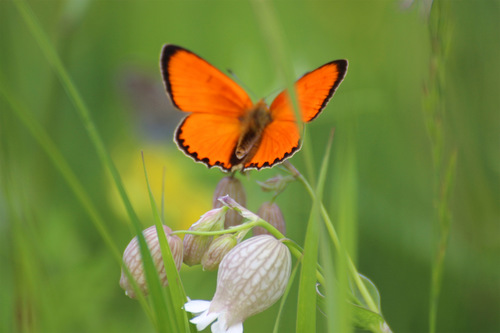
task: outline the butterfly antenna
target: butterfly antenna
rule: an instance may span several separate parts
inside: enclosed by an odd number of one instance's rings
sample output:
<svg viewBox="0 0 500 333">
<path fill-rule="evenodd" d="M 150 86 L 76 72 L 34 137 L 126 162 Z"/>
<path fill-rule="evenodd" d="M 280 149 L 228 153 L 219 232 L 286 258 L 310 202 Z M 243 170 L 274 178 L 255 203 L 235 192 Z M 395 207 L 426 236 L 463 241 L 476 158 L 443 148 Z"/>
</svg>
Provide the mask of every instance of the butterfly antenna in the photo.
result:
<svg viewBox="0 0 500 333">
<path fill-rule="evenodd" d="M 242 81 L 239 78 L 231 69 L 227 69 L 227 71 L 232 78 L 251 95 L 252 100 L 257 100 L 257 98 L 254 92 Z"/>
</svg>

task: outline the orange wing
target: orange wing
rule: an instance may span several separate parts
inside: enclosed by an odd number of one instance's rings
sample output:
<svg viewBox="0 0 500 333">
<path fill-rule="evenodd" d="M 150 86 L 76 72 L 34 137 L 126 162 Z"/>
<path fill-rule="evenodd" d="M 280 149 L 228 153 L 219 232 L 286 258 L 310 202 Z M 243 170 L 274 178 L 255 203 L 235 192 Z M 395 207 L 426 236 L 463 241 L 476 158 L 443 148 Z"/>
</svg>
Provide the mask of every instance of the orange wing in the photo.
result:
<svg viewBox="0 0 500 333">
<path fill-rule="evenodd" d="M 174 105 L 182 111 L 197 113 L 208 113 L 236 117 L 242 114 L 253 105 L 252 101 L 243 89 L 226 75 L 195 54 L 183 48 L 173 45 L 165 45 L 162 51 L 160 64 L 166 90 Z"/>
<path fill-rule="evenodd" d="M 184 153 L 198 162 L 202 162 L 209 167 L 217 166 L 229 172 L 232 166 L 230 160 L 241 132 L 239 118 L 252 107 L 253 103 L 244 90 L 230 78 L 201 58 L 186 49 L 173 45 L 165 45 L 162 51 L 160 65 L 167 93 L 174 105 L 182 111 L 191 112 L 181 123 L 177 128 L 174 139 L 177 145 Z"/>
<path fill-rule="evenodd" d="M 271 105 L 270 109 L 272 121 L 265 129 L 257 152 L 253 157 L 245 166 L 245 168 L 258 168 L 268 167 L 281 162 L 289 158 L 300 149 L 300 132 L 296 122 L 292 104 L 287 92 L 283 90 L 275 99 Z M 296 82 L 295 87 L 302 117 L 302 122 L 309 122 L 318 116 L 327 104 L 338 86 L 342 81 L 346 73 L 348 64 L 347 60 L 337 60 L 326 64 L 313 71 L 306 74 Z"/>
<path fill-rule="evenodd" d="M 241 132 L 240 123 L 238 118 L 232 118 L 218 115 L 201 113 L 199 114 L 193 114 L 185 118 L 177 128 L 175 136 L 175 141 L 180 149 L 187 155 L 196 161 L 204 163 L 209 167 L 216 166 L 229 172 L 233 166 L 230 160 L 233 155 L 235 147 Z"/>
<path fill-rule="evenodd" d="M 264 168 L 268 168 L 289 158 L 295 154 L 300 148 L 300 133 L 297 125 L 295 121 L 289 121 L 273 120 L 264 130 L 259 147 L 256 153 L 249 162 L 245 164 L 244 169 L 250 169 L 254 168 L 259 169 Z"/>
<path fill-rule="evenodd" d="M 348 64 L 347 60 L 335 60 L 320 67 L 306 74 L 296 82 L 295 87 L 303 122 L 309 122 L 318 116 L 327 104 L 342 81 L 347 71 Z M 274 100 L 270 108 L 273 119 L 294 121 L 295 117 L 291 100 L 285 89 Z"/>
</svg>

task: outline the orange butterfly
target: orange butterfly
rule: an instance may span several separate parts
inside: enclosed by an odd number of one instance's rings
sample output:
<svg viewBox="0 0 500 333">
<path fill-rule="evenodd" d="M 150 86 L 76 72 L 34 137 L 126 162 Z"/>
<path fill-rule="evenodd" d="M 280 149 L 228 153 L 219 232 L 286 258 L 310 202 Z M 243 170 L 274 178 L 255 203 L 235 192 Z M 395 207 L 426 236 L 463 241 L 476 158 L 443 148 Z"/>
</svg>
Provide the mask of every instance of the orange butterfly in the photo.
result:
<svg viewBox="0 0 500 333">
<path fill-rule="evenodd" d="M 178 147 L 188 156 L 198 162 L 202 162 L 210 168 L 215 166 L 225 171 L 229 171 L 268 168 L 287 159 L 301 148 L 300 133 L 290 97 L 285 89 L 278 95 L 269 108 L 263 100 L 253 103 L 247 93 L 234 81 L 197 55 L 181 47 L 174 45 L 165 45 L 162 51 L 160 65 L 167 94 L 175 106 L 182 111 L 189 112 L 177 128 L 174 139 Z M 295 83 L 297 97 L 303 122 L 309 122 L 318 116 L 326 105 L 345 76 L 348 65 L 347 60 L 334 60 L 306 74 Z"/>
</svg>

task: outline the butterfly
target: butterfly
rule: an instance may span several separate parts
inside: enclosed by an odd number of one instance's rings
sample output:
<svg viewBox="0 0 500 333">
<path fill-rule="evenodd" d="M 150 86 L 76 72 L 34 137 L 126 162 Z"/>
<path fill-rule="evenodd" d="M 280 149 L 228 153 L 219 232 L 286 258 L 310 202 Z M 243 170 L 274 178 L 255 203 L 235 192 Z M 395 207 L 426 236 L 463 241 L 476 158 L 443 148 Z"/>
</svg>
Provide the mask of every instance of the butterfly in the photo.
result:
<svg viewBox="0 0 500 333">
<path fill-rule="evenodd" d="M 253 169 L 269 168 L 286 160 L 299 150 L 301 146 L 300 130 L 296 119 L 292 101 L 286 90 L 282 91 L 269 106 L 262 99 L 254 104 L 243 88 L 222 72 L 194 53 L 179 46 L 168 44 L 162 48 L 160 63 L 161 71 L 167 94 L 175 107 L 190 114 L 183 119 L 176 129 L 174 140 L 181 151 L 197 162 L 203 163 L 210 168 L 217 167 L 225 171 L 242 171 Z M 326 106 L 346 74 L 348 65 L 347 60 L 335 60 L 307 73 L 295 82 L 295 86 L 302 122 L 309 122 L 316 118 Z"/>
</svg>

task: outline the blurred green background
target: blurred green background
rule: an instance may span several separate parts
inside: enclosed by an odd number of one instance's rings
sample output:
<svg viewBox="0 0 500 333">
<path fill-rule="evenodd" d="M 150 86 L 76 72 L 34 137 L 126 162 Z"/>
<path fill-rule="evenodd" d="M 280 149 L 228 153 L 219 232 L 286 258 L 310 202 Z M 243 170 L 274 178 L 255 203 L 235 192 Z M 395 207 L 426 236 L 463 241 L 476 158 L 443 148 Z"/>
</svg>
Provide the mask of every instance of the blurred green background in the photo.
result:
<svg viewBox="0 0 500 333">
<path fill-rule="evenodd" d="M 308 126 L 306 145 L 318 168 L 331 127 L 336 129 L 331 164 L 324 200 L 333 217 L 336 213 L 336 199 L 344 194 L 338 186 L 343 151 L 351 150 L 356 157 L 357 191 L 358 270 L 372 279 L 380 290 L 384 315 L 395 332 L 427 332 L 431 267 L 438 241 L 438 230 L 433 203 L 434 174 L 430 142 L 422 106 L 432 50 L 424 1 L 405 7 L 398 1 L 342 1 L 280 2 L 273 5 L 296 77 L 333 59 L 349 59 L 348 75 L 322 115 Z M 178 151 L 172 141 L 173 132 L 182 114 L 172 109 L 165 96 L 158 65 L 162 44 L 175 43 L 194 51 L 222 70 L 230 69 L 255 97 L 269 96 L 284 88 L 254 6 L 246 1 L 179 2 L 165 1 L 30 1 L 30 6 L 53 44 L 92 113 L 92 117 L 122 177 L 133 204 L 145 228 L 153 223 L 139 152 L 144 153 L 154 193 L 160 201 L 163 166 L 166 170 L 165 203 L 166 222 L 174 229 L 186 228 L 211 207 L 212 192 L 222 173 L 195 163 Z M 0 102 L 0 331 L 18 331 L 22 322 L 33 332 L 140 332 L 154 330 L 136 301 L 128 299 L 118 285 L 121 269 L 63 178 L 2 97 Z M 500 332 L 500 146 L 500 2 L 491 0 L 465 1 L 449 1 L 443 14 L 450 31 L 443 42 L 447 53 L 438 67 L 446 81 L 439 97 L 446 107 L 442 121 L 445 157 L 457 150 L 456 176 L 450 201 L 452 221 L 437 320 L 438 332 Z M 1 1 L 0 6 L 0 76 L 12 94 L 48 132 L 90 194 L 120 250 L 124 249 L 134 234 L 107 170 L 101 165 L 75 109 L 12 1 Z M 288 236 L 302 244 L 311 202 L 300 184 L 293 184 L 277 199 L 287 220 Z M 182 270 L 186 291 L 192 299 L 210 299 L 215 288 L 215 274 L 184 266 Z M 276 168 L 240 177 L 247 188 L 248 207 L 256 212 L 259 204 L 272 196 L 261 192 L 255 182 L 276 175 Z M 277 306 L 245 321 L 245 332 L 270 332 Z M 283 333 L 294 330 L 296 302 L 293 292 L 284 314 Z M 291 159 L 297 168 L 305 171 L 304 150 Z"/>
</svg>

